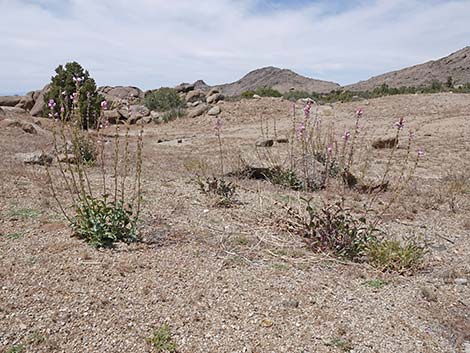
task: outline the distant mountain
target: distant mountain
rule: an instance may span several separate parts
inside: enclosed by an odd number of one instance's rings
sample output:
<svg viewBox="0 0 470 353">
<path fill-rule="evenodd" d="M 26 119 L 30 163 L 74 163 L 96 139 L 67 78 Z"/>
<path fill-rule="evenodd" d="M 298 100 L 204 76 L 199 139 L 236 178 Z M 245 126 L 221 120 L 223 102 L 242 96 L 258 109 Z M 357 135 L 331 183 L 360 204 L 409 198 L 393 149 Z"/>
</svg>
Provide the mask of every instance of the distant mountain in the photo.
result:
<svg viewBox="0 0 470 353">
<path fill-rule="evenodd" d="M 371 90 L 386 83 L 389 87 L 398 88 L 402 86 L 428 86 L 435 80 L 445 83 L 450 76 L 454 84 L 461 84 L 470 83 L 470 45 L 464 48 L 443 58 L 395 71 L 387 73 L 350 85 L 344 87 L 345 89 L 353 91 L 364 91 Z"/>
<path fill-rule="evenodd" d="M 232 83 L 215 86 L 225 94 L 229 96 L 233 96 L 238 95 L 247 90 L 256 90 L 257 88 L 270 87 L 282 93 L 284 93 L 292 89 L 300 91 L 305 91 L 310 92 L 314 91 L 318 93 L 327 93 L 333 90 L 340 88 L 339 84 L 332 82 L 318 80 L 302 76 L 290 70 L 273 67 L 265 67 L 250 72 L 238 81 Z"/>
</svg>

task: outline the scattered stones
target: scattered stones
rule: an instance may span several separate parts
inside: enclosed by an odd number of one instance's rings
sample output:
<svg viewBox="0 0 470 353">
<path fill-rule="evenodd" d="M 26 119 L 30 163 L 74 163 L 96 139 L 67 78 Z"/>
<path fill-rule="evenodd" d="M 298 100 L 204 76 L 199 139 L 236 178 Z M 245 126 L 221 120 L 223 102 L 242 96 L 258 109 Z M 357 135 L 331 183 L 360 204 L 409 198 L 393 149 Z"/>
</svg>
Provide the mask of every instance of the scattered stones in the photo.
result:
<svg viewBox="0 0 470 353">
<path fill-rule="evenodd" d="M 136 124 L 139 125 L 143 124 L 145 125 L 150 124 L 153 120 L 154 119 L 150 116 L 146 116 L 146 117 L 141 118 L 138 120 L 137 120 Z"/>
<path fill-rule="evenodd" d="M 372 147 L 376 149 L 382 149 L 393 148 L 398 145 L 398 139 L 395 137 L 389 137 L 387 138 L 383 138 L 375 140 L 372 144 Z"/>
<path fill-rule="evenodd" d="M 286 137 L 278 137 L 276 140 L 276 142 L 281 144 L 286 143 L 290 142 L 288 141 L 290 140 Z"/>
<path fill-rule="evenodd" d="M 21 153 L 17 154 L 18 158 L 24 162 L 22 163 L 33 165 L 49 165 L 51 164 L 53 159 L 52 155 L 45 153 L 41 151 L 35 151 L 37 152 L 25 153 Z"/>
<path fill-rule="evenodd" d="M 455 284 L 460 285 L 467 285 L 468 282 L 466 278 L 456 278 L 454 281 Z"/>
<path fill-rule="evenodd" d="M 221 93 L 219 89 L 217 88 L 212 88 L 207 94 L 207 96 L 210 96 L 216 94 Z"/>
<path fill-rule="evenodd" d="M 261 99 L 261 96 L 260 96 L 256 94 L 254 94 L 252 98 L 254 99 L 258 99 L 256 100 Z"/>
<path fill-rule="evenodd" d="M 216 116 L 220 114 L 221 112 L 221 108 L 219 106 L 215 106 L 213 107 L 208 111 L 208 115 L 212 116 Z"/>
<path fill-rule="evenodd" d="M 201 104 L 203 102 L 201 101 L 197 101 L 188 103 L 186 104 L 190 107 L 195 107 Z"/>
<path fill-rule="evenodd" d="M 208 109 L 208 106 L 205 104 L 200 104 L 198 106 L 188 110 L 187 114 L 188 118 L 194 118 L 200 116 L 205 113 Z"/>
<path fill-rule="evenodd" d="M 13 107 L 15 106 L 21 101 L 22 97 L 23 96 L 0 96 L 0 106 L 8 106 Z"/>
<path fill-rule="evenodd" d="M 291 300 L 286 300 L 281 303 L 282 305 L 283 306 L 287 308 L 298 308 L 299 306 L 299 302 L 298 300 L 290 299 Z"/>
<path fill-rule="evenodd" d="M 261 138 L 263 139 L 258 139 L 256 142 L 256 146 L 259 147 L 272 147 L 274 143 L 274 140 L 272 139 L 267 139 Z"/>
<path fill-rule="evenodd" d="M 224 99 L 224 96 L 220 93 L 215 93 L 211 95 L 208 95 L 206 101 L 209 104 L 214 104 Z"/>
<path fill-rule="evenodd" d="M 71 153 L 67 154 L 59 154 L 57 157 L 58 161 L 61 163 L 75 164 L 76 163 L 76 159 L 74 154 L 70 154 Z"/>
<path fill-rule="evenodd" d="M 421 288 L 421 293 L 424 299 L 430 302 L 437 302 L 438 297 L 434 290 L 430 289 L 429 287 L 423 286 Z"/>
</svg>

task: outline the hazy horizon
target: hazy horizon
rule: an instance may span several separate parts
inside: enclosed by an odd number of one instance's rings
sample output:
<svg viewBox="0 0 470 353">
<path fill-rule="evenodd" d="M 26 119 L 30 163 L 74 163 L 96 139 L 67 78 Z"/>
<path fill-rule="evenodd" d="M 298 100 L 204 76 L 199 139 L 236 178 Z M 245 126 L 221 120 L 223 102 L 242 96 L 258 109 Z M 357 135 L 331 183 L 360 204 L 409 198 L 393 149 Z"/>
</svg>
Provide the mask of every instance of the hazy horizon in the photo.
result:
<svg viewBox="0 0 470 353">
<path fill-rule="evenodd" d="M 173 86 L 181 82 L 193 82 L 200 79 L 211 85 L 234 82 L 253 69 L 270 66 L 290 69 L 305 76 L 346 85 L 384 73 L 442 57 L 469 45 L 470 29 L 467 25 L 470 19 L 470 1 L 456 0 L 411 0 L 407 1 L 363 0 L 345 1 L 307 0 L 283 1 L 275 0 L 208 0 L 199 2 L 197 7 L 189 0 L 168 3 L 162 0 L 111 1 L 73 0 L 0 0 L 3 14 L 0 30 L 3 46 L 0 69 L 0 94 L 20 94 L 42 88 L 50 79 L 58 65 L 75 60 L 88 70 L 99 86 L 132 85 L 144 90 L 164 86 Z"/>
</svg>

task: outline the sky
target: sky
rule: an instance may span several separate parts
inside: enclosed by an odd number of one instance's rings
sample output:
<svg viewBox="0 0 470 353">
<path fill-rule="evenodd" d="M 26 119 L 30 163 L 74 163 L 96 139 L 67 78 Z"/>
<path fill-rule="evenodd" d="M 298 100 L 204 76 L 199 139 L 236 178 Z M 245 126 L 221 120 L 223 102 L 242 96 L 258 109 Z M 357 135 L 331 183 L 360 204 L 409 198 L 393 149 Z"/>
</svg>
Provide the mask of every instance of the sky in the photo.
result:
<svg viewBox="0 0 470 353">
<path fill-rule="evenodd" d="M 236 81 L 252 69 L 268 66 L 287 68 L 305 76 L 348 84 L 376 75 L 445 56 L 470 44 L 470 0 L 207 0 L 0 0 L 0 94 L 19 94 L 42 88 L 50 79 L 58 65 L 75 60 L 88 70 L 99 86 L 130 85 L 146 90 L 201 79 L 211 85 Z"/>
</svg>

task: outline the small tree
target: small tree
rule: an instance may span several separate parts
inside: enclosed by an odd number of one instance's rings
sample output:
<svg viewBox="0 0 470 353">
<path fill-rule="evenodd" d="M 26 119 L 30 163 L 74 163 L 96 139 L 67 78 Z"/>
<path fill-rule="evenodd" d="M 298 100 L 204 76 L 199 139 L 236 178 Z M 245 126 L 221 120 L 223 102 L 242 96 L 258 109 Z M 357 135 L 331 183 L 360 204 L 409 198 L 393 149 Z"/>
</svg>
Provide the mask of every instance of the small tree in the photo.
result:
<svg viewBox="0 0 470 353">
<path fill-rule="evenodd" d="M 44 112 L 45 117 L 53 115 L 47 103 L 52 99 L 56 102 L 68 112 L 72 111 L 73 96 L 78 94 L 78 103 L 77 105 L 82 124 L 82 128 L 86 129 L 91 128 L 96 128 L 100 111 L 100 104 L 103 99 L 97 92 L 96 82 L 91 78 L 88 71 L 83 69 L 79 63 L 75 62 L 70 62 L 65 64 L 65 68 L 61 64 L 55 69 L 56 75 L 51 78 L 51 85 L 49 90 L 44 96 L 45 105 Z"/>
</svg>

